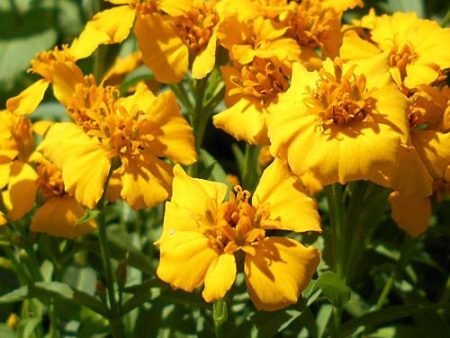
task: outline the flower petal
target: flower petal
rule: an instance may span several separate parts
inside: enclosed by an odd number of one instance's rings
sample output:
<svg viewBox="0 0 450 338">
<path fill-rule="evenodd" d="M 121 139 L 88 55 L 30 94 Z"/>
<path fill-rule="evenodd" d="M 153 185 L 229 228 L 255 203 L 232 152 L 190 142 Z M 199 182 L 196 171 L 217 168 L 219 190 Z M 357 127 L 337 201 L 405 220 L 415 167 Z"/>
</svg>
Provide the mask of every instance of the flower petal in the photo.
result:
<svg viewBox="0 0 450 338">
<path fill-rule="evenodd" d="M 233 254 L 221 254 L 216 260 L 212 262 L 206 273 L 204 281 L 204 288 L 202 295 L 206 302 L 211 302 L 215 301 L 224 297 L 227 292 L 232 286 L 235 280 L 236 276 L 236 263 L 235 258 Z"/>
<path fill-rule="evenodd" d="M 223 130 L 238 140 L 243 140 L 251 144 L 259 144 L 263 145 L 268 144 L 266 121 L 267 112 L 263 108 L 259 109 L 254 103 L 244 98 L 242 98 L 229 108 L 213 117 L 214 126 Z"/>
<path fill-rule="evenodd" d="M 163 83 L 177 83 L 183 79 L 188 69 L 189 57 L 188 48 L 178 36 L 170 18 L 166 18 L 156 12 L 148 15 L 139 15 L 134 28 L 134 32 L 137 39 L 139 48 L 143 54 L 143 60 L 154 73 L 156 80 Z"/>
<path fill-rule="evenodd" d="M 127 159 L 122 159 L 123 163 L 121 169 L 122 170 L 121 179 L 122 184 L 121 197 L 135 210 L 152 207 L 169 198 L 172 179 L 172 169 L 170 165 L 148 153 L 144 153 L 139 156 Z"/>
<path fill-rule="evenodd" d="M 88 22 L 79 37 L 75 39 L 70 48 L 70 52 L 77 59 L 85 58 L 91 55 L 97 48 L 101 44 L 109 44 L 120 43 L 128 37 L 135 17 L 135 11 L 132 7 L 125 5 L 111 8 L 98 13 Z"/>
<path fill-rule="evenodd" d="M 38 188 L 37 183 L 38 175 L 31 166 L 26 163 L 18 161 L 14 161 L 10 169 L 10 178 L 8 188 L 2 192 L 3 203 L 7 211 L 8 217 L 13 220 L 17 220 L 21 218 L 32 209 L 35 203 L 37 188 Z"/>
<path fill-rule="evenodd" d="M 161 252 L 160 261 L 159 265 L 157 269 L 157 274 L 160 279 L 171 284 L 175 288 L 179 288 L 189 292 L 200 286 L 204 282 L 205 276 L 209 268 L 219 255 L 216 251 L 209 246 L 209 239 L 200 233 L 196 232 L 178 231 L 174 230 L 169 237 L 159 243 Z"/>
<path fill-rule="evenodd" d="M 85 223 L 80 224 L 76 224 L 79 219 L 85 214 L 85 208 L 80 205 L 73 197 L 67 196 L 61 198 L 51 198 L 40 207 L 36 212 L 33 217 L 31 225 L 31 230 L 35 232 L 41 232 L 46 233 L 52 236 L 67 238 L 74 238 L 84 234 L 95 229 L 96 225 L 95 221 L 91 220 Z"/>
<path fill-rule="evenodd" d="M 215 29 L 211 36 L 205 49 L 198 54 L 195 58 L 193 62 L 192 69 L 192 78 L 197 79 L 202 79 L 206 77 L 210 73 L 214 67 L 217 43 L 217 34 Z"/>
<path fill-rule="evenodd" d="M 312 276 L 316 270 L 320 260 L 318 250 L 313 247 L 305 247 L 296 241 L 285 238 L 275 237 L 267 238 L 255 247 L 256 252 L 254 256 L 246 254 L 245 261 L 244 271 L 249 294 L 257 309 L 268 311 L 274 311 L 297 302 L 300 293 L 308 284 Z"/>
<path fill-rule="evenodd" d="M 111 166 L 108 152 L 98 141 L 86 135 L 80 127 L 72 123 L 58 123 L 50 127 L 44 139 L 37 149 L 41 153 L 58 167 L 62 171 L 62 175 L 66 191 L 74 195 L 77 201 L 89 208 L 94 208 L 101 197 L 103 193 L 103 187 Z"/>
<path fill-rule="evenodd" d="M 257 208 L 262 207 L 270 213 L 270 220 L 276 220 L 279 222 L 273 223 L 266 227 L 262 222 L 262 228 L 289 230 L 299 232 L 312 231 L 316 231 L 321 232 L 319 215 L 317 211 L 317 206 L 315 201 L 304 193 L 295 178 L 289 172 L 286 166 L 279 160 L 275 160 L 264 172 L 254 194 L 252 201 L 253 206 Z"/>
<path fill-rule="evenodd" d="M 49 86 L 49 82 L 43 79 L 40 79 L 28 87 L 24 90 L 18 95 L 12 98 L 8 99 L 6 105 L 9 112 L 20 115 L 26 115 L 30 114 L 34 112 L 43 99 L 45 92 Z"/>
<path fill-rule="evenodd" d="M 427 229 L 431 215 L 431 204 L 428 197 L 419 197 L 412 195 L 408 195 L 397 192 L 392 192 L 389 197 L 389 201 L 392 209 L 392 217 L 399 227 L 407 232 L 411 236 L 416 237 L 422 234 Z"/>
</svg>

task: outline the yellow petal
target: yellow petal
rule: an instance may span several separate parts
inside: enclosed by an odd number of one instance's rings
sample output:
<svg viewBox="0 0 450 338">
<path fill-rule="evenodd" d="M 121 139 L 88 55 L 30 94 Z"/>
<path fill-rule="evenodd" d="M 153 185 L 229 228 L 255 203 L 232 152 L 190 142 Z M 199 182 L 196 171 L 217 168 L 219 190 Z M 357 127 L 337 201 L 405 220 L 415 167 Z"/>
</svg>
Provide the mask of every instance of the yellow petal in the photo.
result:
<svg viewBox="0 0 450 338">
<path fill-rule="evenodd" d="M 211 36 L 205 49 L 198 54 L 195 58 L 193 62 L 192 69 L 192 77 L 195 79 L 202 79 L 206 77 L 212 70 L 214 68 L 217 43 L 217 34 L 215 29 Z"/>
<path fill-rule="evenodd" d="M 264 145 L 268 144 L 266 121 L 267 112 L 263 108 L 259 109 L 254 103 L 244 98 L 242 98 L 229 108 L 213 117 L 213 122 L 215 127 L 223 130 L 238 140 L 243 140 L 251 144 L 257 144 Z"/>
<path fill-rule="evenodd" d="M 38 188 L 37 183 L 38 175 L 31 166 L 23 162 L 15 161 L 11 167 L 9 184 L 7 190 L 2 192 L 3 203 L 8 213 L 8 217 L 13 220 L 17 220 L 21 218 L 33 208 L 35 202 L 37 189 Z"/>
<path fill-rule="evenodd" d="M 251 202 L 255 208 L 262 208 L 270 213 L 269 219 L 280 221 L 266 226 L 262 223 L 261 228 L 290 230 L 299 232 L 312 231 L 321 232 L 319 215 L 317 211 L 316 201 L 309 197 L 303 192 L 293 176 L 289 172 L 285 165 L 282 164 L 280 160 L 275 160 L 264 172 L 257 187 Z"/>
<path fill-rule="evenodd" d="M 232 286 L 235 280 L 236 276 L 236 263 L 235 258 L 233 254 L 222 254 L 211 264 L 206 273 L 204 281 L 204 288 L 202 295 L 206 302 L 211 302 L 215 301 L 224 297 L 226 293 Z"/>
<path fill-rule="evenodd" d="M 246 254 L 245 259 L 244 271 L 249 294 L 257 309 L 268 311 L 274 311 L 295 303 L 297 302 L 301 291 L 307 286 L 312 276 L 316 270 L 320 260 L 318 250 L 312 247 L 307 248 L 296 241 L 285 238 L 274 237 L 268 238 L 255 247 L 256 252 L 254 256 Z"/>
<path fill-rule="evenodd" d="M 431 130 L 427 130 L 423 131 L 417 131 L 413 133 L 413 144 L 420 156 L 420 157 L 427 167 L 429 171 L 435 179 L 444 179 L 446 174 L 447 169 L 450 165 L 450 133 L 444 133 Z"/>
<path fill-rule="evenodd" d="M 3 226 L 7 224 L 7 219 L 6 219 L 4 214 L 0 211 L 0 226 Z"/>
<path fill-rule="evenodd" d="M 123 161 L 121 177 L 122 188 L 121 193 L 121 197 L 135 210 L 152 207 L 162 202 L 168 198 L 170 194 L 170 187 L 172 180 L 172 169 L 170 165 L 150 154 L 144 153 L 142 155 L 127 159 Z"/>
<path fill-rule="evenodd" d="M 45 92 L 49 85 L 48 81 L 41 79 L 28 87 L 24 90 L 18 95 L 12 98 L 8 99 L 6 104 L 8 111 L 20 115 L 26 115 L 30 114 L 34 112 L 43 99 Z"/>
<path fill-rule="evenodd" d="M 2 190 L 8 183 L 10 176 L 10 172 L 12 161 L 11 163 L 8 159 L 5 163 L 1 163 L 0 161 L 0 190 Z"/>
<path fill-rule="evenodd" d="M 74 238 L 84 234 L 95 229 L 97 225 L 93 219 L 86 223 L 76 225 L 77 221 L 85 214 L 85 208 L 80 205 L 73 197 L 66 196 L 61 198 L 52 198 L 46 202 L 37 210 L 33 217 L 31 225 L 31 230 L 35 232 L 41 232 L 46 233 L 52 236 L 67 238 Z"/>
<path fill-rule="evenodd" d="M 407 232 L 411 236 L 416 237 L 422 234 L 427 229 L 431 215 L 431 204 L 428 197 L 419 197 L 411 195 L 402 194 L 398 192 L 394 192 L 389 195 L 389 200 L 392 210 L 392 217 L 399 227 Z"/>
<path fill-rule="evenodd" d="M 211 265 L 219 255 L 216 251 L 209 246 L 209 239 L 203 235 L 197 232 L 193 232 L 173 231 L 169 237 L 159 243 L 161 252 L 159 265 L 157 269 L 157 274 L 160 279 L 171 284 L 172 287 L 182 289 L 190 292 L 201 285 L 204 281 L 205 276 L 208 270 Z"/>
<path fill-rule="evenodd" d="M 77 59 L 85 58 L 91 55 L 97 48 L 101 44 L 109 44 L 120 43 L 128 37 L 135 18 L 135 10 L 131 7 L 127 5 L 110 8 L 98 13 L 94 16 L 92 20 L 88 22 L 79 37 L 75 39 L 70 48 L 70 52 Z"/>
<path fill-rule="evenodd" d="M 137 68 L 142 62 L 142 53 L 139 51 L 131 54 L 125 57 L 117 58 L 113 65 L 104 76 L 102 80 L 102 83 L 108 82 L 109 83 L 111 82 L 110 79 L 126 75 Z"/>
<path fill-rule="evenodd" d="M 94 208 L 101 197 L 103 193 L 103 188 L 105 181 L 110 169 L 110 161 L 108 152 L 99 142 L 85 134 L 81 128 L 72 123 L 57 123 L 50 128 L 41 144 L 36 149 L 52 162 L 62 171 L 62 175 L 66 190 L 74 196 L 79 203 L 89 208 Z"/>
<path fill-rule="evenodd" d="M 52 65 L 51 69 L 52 73 L 52 77 L 53 91 L 55 96 L 57 100 L 66 105 L 73 97 L 75 93 L 75 89 L 78 84 L 85 84 L 84 76 L 80 68 L 74 64 L 69 63 L 57 62 Z"/>
<path fill-rule="evenodd" d="M 32 127 L 34 133 L 35 133 L 38 135 L 43 136 L 47 131 L 55 122 L 53 121 L 48 121 L 42 120 L 34 123 Z"/>
<path fill-rule="evenodd" d="M 176 98 L 172 92 L 167 91 L 153 99 L 147 98 L 149 105 L 145 112 L 147 113 L 145 122 L 141 123 L 139 130 L 140 138 L 146 141 L 147 146 L 153 154 L 159 157 L 167 157 L 176 163 L 191 164 L 197 160 L 197 155 L 195 149 L 193 131 L 187 122 L 181 114 Z"/>
<path fill-rule="evenodd" d="M 143 60 L 154 73 L 156 80 L 163 83 L 177 83 L 183 79 L 188 69 L 189 55 L 188 48 L 178 36 L 171 20 L 156 13 L 145 15 L 139 15 L 136 22 L 134 30 L 135 35 L 138 41 L 138 45 L 143 54 Z"/>
</svg>

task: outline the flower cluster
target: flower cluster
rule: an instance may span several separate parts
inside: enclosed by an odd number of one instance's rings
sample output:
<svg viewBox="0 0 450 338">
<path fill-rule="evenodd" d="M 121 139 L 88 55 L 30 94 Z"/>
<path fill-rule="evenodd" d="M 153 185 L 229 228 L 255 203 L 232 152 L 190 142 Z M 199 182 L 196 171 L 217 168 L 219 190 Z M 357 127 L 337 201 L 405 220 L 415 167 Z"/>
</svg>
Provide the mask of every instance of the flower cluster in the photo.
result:
<svg viewBox="0 0 450 338">
<path fill-rule="evenodd" d="M 135 210 L 155 207 L 166 200 L 162 237 L 156 242 L 161 254 L 157 276 L 172 286 L 190 292 L 203 285 L 203 297 L 208 303 L 222 299 L 234 284 L 237 273 L 243 270 L 249 295 L 256 308 L 271 311 L 296 303 L 319 265 L 319 251 L 287 237 L 286 233 L 322 233 L 314 195 L 326 186 L 364 180 L 389 189 L 392 217 L 403 230 L 416 237 L 426 230 L 431 212 L 431 200 L 441 201 L 450 191 L 450 90 L 447 80 L 447 70 L 450 66 L 450 30 L 410 13 L 377 16 L 374 11 L 346 26 L 342 23 L 344 11 L 364 5 L 360 0 L 321 1 L 255 0 L 108 0 L 107 9 L 96 14 L 73 43 L 38 54 L 28 70 L 40 79 L 9 100 L 0 115 L 0 179 L 1 199 L 0 224 L 11 223 L 30 213 L 32 231 L 73 239 L 103 225 L 83 217 L 89 209 L 103 210 L 104 205 L 122 200 Z M 212 82 L 214 72 L 221 74 L 224 85 L 224 106 L 212 117 L 212 124 L 238 140 L 268 148 L 267 165 L 253 194 L 237 185 L 228 193 L 226 184 L 189 176 L 180 165 L 189 166 L 188 172 L 195 176 L 200 150 L 194 137 L 202 107 L 179 107 L 178 95 L 167 88 L 184 89 L 182 82 L 197 83 Z M 105 45 L 122 43 L 127 38 L 136 40 L 137 50 L 124 59 L 119 59 L 106 74 L 86 74 L 77 63 Z M 33 121 L 30 117 L 43 100 L 48 87 L 67 112 L 62 121 Z M 113 79 L 129 73 L 144 64 L 163 88 L 158 94 L 143 80 L 126 91 Z M 201 104 L 203 94 L 193 93 Z M 188 121 L 180 108 L 187 111 Z"/>
</svg>

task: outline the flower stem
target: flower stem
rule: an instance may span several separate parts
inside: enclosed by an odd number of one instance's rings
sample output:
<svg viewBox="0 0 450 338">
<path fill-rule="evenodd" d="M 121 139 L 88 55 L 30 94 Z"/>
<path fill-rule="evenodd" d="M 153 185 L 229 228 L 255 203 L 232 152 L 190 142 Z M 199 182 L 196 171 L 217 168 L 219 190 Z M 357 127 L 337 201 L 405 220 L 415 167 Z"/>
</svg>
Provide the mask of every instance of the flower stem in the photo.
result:
<svg viewBox="0 0 450 338">
<path fill-rule="evenodd" d="M 377 301 L 376 306 L 377 311 L 382 308 L 391 290 L 394 285 L 396 279 L 400 274 L 406 267 L 410 259 L 411 254 L 413 250 L 415 242 L 413 238 L 408 235 L 405 235 L 406 237 L 403 244 L 400 257 L 394 269 L 384 287 Z"/>
<path fill-rule="evenodd" d="M 224 335 L 223 325 L 226 321 L 228 317 L 228 309 L 226 301 L 224 299 L 220 299 L 214 303 L 213 306 L 213 316 L 215 328 L 215 333 L 217 338 L 221 338 L 225 336 Z"/>
</svg>

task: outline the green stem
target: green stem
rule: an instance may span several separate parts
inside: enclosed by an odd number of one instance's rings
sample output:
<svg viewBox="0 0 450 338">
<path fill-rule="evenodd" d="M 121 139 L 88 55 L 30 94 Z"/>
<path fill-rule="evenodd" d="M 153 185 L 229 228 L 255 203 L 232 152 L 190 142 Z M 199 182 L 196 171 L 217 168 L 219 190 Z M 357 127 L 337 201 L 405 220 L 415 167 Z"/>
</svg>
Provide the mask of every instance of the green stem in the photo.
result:
<svg viewBox="0 0 450 338">
<path fill-rule="evenodd" d="M 226 321 L 228 317 L 228 309 L 226 301 L 224 299 L 220 299 L 214 303 L 213 306 L 213 317 L 214 321 L 216 338 L 220 338 L 224 337 L 224 334 L 223 325 Z"/>
<path fill-rule="evenodd" d="M 104 186 L 104 191 L 102 197 L 98 203 L 98 208 L 100 212 L 97 217 L 97 222 L 101 255 L 107 288 L 107 292 L 109 303 L 110 315 L 108 319 L 110 320 L 112 334 L 114 338 L 119 338 L 124 337 L 124 329 L 120 314 L 120 304 L 116 301 L 115 294 L 115 281 L 110 258 L 110 250 L 106 230 L 106 223 L 104 210 L 107 203 L 107 193 L 109 181 L 116 166 L 114 162 L 112 165 Z"/>
<path fill-rule="evenodd" d="M 443 19 L 441 25 L 443 27 L 447 27 L 445 26 L 449 25 L 450 21 L 450 10 L 449 10 Z"/>
<path fill-rule="evenodd" d="M 346 248 L 345 233 L 343 228 L 344 224 L 344 220 L 343 189 L 341 185 L 337 184 L 333 184 L 325 188 L 329 209 L 329 213 L 331 229 L 331 244 L 332 248 L 331 252 L 332 258 L 332 269 L 337 273 L 339 277 L 345 281 L 346 277 L 344 274 L 344 260 L 345 258 L 342 254 Z"/>
<path fill-rule="evenodd" d="M 413 238 L 408 235 L 405 235 L 406 237 L 403 244 L 400 257 L 394 269 L 384 287 L 377 301 L 376 305 L 376 309 L 381 309 L 383 306 L 390 292 L 394 285 L 396 279 L 403 271 L 406 267 L 409 262 L 411 254 L 413 250 L 415 242 Z"/>
</svg>

